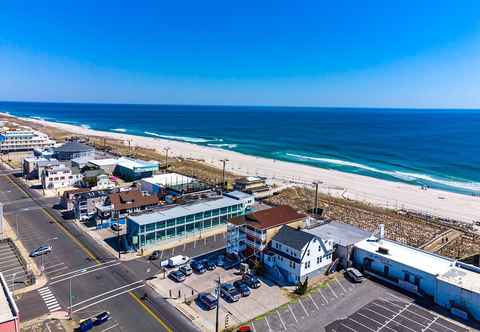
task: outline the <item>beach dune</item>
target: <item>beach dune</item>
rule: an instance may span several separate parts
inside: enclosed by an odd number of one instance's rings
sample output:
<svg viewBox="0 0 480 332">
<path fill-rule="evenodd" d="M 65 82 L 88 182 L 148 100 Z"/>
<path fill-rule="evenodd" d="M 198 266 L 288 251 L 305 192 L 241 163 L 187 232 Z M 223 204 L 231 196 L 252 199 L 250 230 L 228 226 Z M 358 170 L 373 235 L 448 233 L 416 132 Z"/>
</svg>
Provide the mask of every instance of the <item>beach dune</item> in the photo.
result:
<svg viewBox="0 0 480 332">
<path fill-rule="evenodd" d="M 367 177 L 365 176 L 318 168 L 306 165 L 264 158 L 247 155 L 212 147 L 207 147 L 189 143 L 157 138 L 131 135 L 120 132 L 109 132 L 99 131 L 83 127 L 28 118 L 22 118 L 24 120 L 58 128 L 78 134 L 85 135 L 93 135 L 128 141 L 134 146 L 141 146 L 163 152 L 165 148 L 169 147 L 169 156 L 199 159 L 212 166 L 221 167 L 223 159 L 228 159 L 226 166 L 227 170 L 242 175 L 256 175 L 265 177 L 279 183 L 287 185 L 294 184 L 313 187 L 313 182 L 318 182 L 320 191 L 326 194 L 360 201 L 383 207 L 412 210 L 422 213 L 472 224 L 480 221 L 480 197 L 465 195 L 444 191 L 432 189 L 425 190 L 417 186 Z"/>
</svg>

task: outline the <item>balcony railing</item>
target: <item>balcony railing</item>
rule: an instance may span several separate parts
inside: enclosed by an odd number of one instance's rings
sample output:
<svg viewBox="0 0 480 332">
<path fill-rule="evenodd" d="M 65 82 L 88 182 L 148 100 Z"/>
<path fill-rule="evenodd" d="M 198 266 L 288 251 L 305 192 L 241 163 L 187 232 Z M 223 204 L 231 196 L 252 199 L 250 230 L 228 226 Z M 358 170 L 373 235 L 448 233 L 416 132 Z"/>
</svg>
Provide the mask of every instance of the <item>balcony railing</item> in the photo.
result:
<svg viewBox="0 0 480 332">
<path fill-rule="evenodd" d="M 245 227 L 242 231 L 246 234 L 247 234 L 263 241 L 266 239 L 266 235 L 267 234 L 263 233 L 252 231 L 246 228 Z"/>
</svg>

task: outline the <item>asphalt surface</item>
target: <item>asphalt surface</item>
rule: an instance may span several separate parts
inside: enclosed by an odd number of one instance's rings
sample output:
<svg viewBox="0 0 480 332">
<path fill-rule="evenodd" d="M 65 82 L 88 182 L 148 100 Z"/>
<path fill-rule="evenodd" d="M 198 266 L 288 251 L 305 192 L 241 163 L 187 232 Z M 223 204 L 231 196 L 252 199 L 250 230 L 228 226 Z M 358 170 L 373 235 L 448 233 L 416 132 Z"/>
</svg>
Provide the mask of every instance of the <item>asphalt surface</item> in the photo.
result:
<svg viewBox="0 0 480 332">
<path fill-rule="evenodd" d="M 104 311 L 110 311 L 112 319 L 111 331 L 198 331 L 195 327 L 174 308 L 145 285 L 144 281 L 148 274 L 146 270 L 135 265 L 119 261 L 87 235 L 73 222 L 63 220 L 59 211 L 50 208 L 58 199 L 46 199 L 29 190 L 23 182 L 7 172 L 0 174 L 0 200 L 4 205 L 5 215 L 13 229 L 18 231 L 18 237 L 29 252 L 45 244 L 50 244 L 53 250 L 50 254 L 34 258 L 44 271 L 49 280 L 46 286 L 40 289 L 23 295 L 17 302 L 24 321 L 40 316 L 49 312 L 60 310 L 68 311 L 70 300 L 70 288 L 72 296 L 72 313 L 75 319 L 87 318 Z M 146 292 L 149 300 L 140 300 Z M 150 273 L 154 273 L 151 268 Z"/>
</svg>

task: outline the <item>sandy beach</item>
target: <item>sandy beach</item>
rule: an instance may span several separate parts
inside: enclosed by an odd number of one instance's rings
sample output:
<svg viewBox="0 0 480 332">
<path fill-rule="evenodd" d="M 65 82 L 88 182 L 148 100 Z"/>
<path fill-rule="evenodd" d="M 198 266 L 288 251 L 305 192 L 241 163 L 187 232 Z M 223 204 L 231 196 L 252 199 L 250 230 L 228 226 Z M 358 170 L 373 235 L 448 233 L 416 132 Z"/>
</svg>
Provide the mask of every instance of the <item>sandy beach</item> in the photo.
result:
<svg viewBox="0 0 480 332">
<path fill-rule="evenodd" d="M 78 134 L 85 135 L 93 135 L 122 140 L 136 146 L 151 148 L 163 153 L 165 148 L 170 148 L 169 156 L 174 156 L 204 160 L 208 164 L 220 168 L 222 164 L 221 159 L 228 159 L 226 167 L 231 172 L 242 175 L 256 175 L 265 177 L 281 185 L 304 185 L 313 188 L 313 182 L 320 182 L 319 188 L 321 192 L 334 196 L 351 199 L 389 208 L 414 210 L 422 213 L 469 223 L 480 221 L 480 197 L 471 196 L 433 189 L 425 190 L 416 186 L 367 177 L 365 176 L 318 168 L 305 165 L 252 156 L 216 148 L 201 146 L 189 143 L 150 137 L 137 136 L 121 133 L 104 132 L 78 126 L 71 125 L 27 118 L 21 118 L 24 120 L 58 128 Z"/>
</svg>

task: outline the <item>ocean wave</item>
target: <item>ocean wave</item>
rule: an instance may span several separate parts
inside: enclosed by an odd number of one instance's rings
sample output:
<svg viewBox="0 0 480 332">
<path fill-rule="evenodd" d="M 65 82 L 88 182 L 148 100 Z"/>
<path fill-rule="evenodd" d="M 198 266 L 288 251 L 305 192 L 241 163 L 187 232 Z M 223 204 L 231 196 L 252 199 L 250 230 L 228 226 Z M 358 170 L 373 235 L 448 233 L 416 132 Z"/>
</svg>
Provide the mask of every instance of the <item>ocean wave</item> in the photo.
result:
<svg viewBox="0 0 480 332">
<path fill-rule="evenodd" d="M 166 139 L 181 141 L 192 143 L 206 143 L 212 141 L 216 141 L 204 138 L 195 137 L 179 136 L 167 135 L 163 135 L 153 132 L 145 131 L 144 133 L 148 135 Z"/>
<path fill-rule="evenodd" d="M 446 186 L 480 192 L 480 183 L 476 182 L 470 182 L 450 180 L 437 178 L 430 175 L 418 173 L 395 171 L 389 171 L 380 169 L 366 165 L 337 159 L 316 157 L 307 156 L 289 153 L 285 155 L 301 160 L 314 161 L 335 165 L 351 167 L 390 176 L 401 180 L 410 182 L 415 181 L 419 182 L 424 181 L 439 184 Z"/>
<path fill-rule="evenodd" d="M 90 125 L 85 124 L 81 124 L 80 126 L 85 129 L 91 129 Z"/>
<path fill-rule="evenodd" d="M 123 128 L 115 128 L 110 130 L 113 130 L 111 131 L 121 132 L 123 133 L 127 132 L 127 129 Z"/>
<path fill-rule="evenodd" d="M 215 144 L 209 143 L 211 144 L 207 144 L 208 146 L 215 147 L 223 148 L 225 147 L 231 149 L 235 148 L 239 145 L 235 144 L 231 144 L 225 143 L 219 144 Z"/>
</svg>

